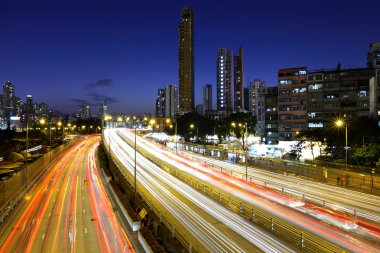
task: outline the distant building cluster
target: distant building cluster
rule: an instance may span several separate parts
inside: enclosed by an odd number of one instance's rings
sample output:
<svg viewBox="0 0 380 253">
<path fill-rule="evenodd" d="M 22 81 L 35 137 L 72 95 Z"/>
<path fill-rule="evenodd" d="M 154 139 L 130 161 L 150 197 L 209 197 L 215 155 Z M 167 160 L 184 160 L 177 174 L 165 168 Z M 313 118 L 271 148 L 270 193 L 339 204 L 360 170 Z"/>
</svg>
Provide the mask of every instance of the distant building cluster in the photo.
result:
<svg viewBox="0 0 380 253">
<path fill-rule="evenodd" d="M 52 124 L 62 120 L 63 116 L 58 112 L 49 108 L 47 104 L 43 102 L 39 103 L 33 102 L 33 95 L 26 95 L 26 101 L 24 104 L 21 98 L 15 95 L 15 87 L 13 83 L 7 80 L 3 85 L 2 90 L 2 94 L 0 94 L 0 129 L 7 129 L 20 130 L 24 129 L 29 125 L 28 127 L 36 126 L 39 124 L 39 120 L 43 118 Z M 104 103 L 99 106 L 98 114 L 94 115 L 92 114 L 90 105 L 80 105 L 78 112 L 68 116 L 64 121 L 71 122 L 77 119 L 85 119 L 93 117 L 102 117 L 107 114 L 107 104 Z"/>
<path fill-rule="evenodd" d="M 38 121 L 39 118 L 45 118 L 54 113 L 50 110 L 47 104 L 43 102 L 39 103 L 34 103 L 32 95 L 26 95 L 26 103 L 23 103 L 21 98 L 15 95 L 15 87 L 10 81 L 6 81 L 3 85 L 2 90 L 2 94 L 0 94 L 0 129 L 20 129 L 25 127 L 28 118 L 28 123 L 32 124 Z"/>
<path fill-rule="evenodd" d="M 203 85 L 203 104 L 194 105 L 194 11 L 185 6 L 182 11 L 178 29 L 179 69 L 179 92 L 174 84 L 158 90 L 156 102 L 156 117 L 172 117 L 189 112 L 196 112 L 210 118 L 217 119 L 239 112 L 250 112 L 257 118 L 256 135 L 261 137 L 262 141 L 268 144 L 275 144 L 283 140 L 293 140 L 297 133 L 303 129 L 310 128 L 322 128 L 329 127 L 336 118 L 348 118 L 367 117 L 379 120 L 380 110 L 380 42 L 370 43 L 367 59 L 367 68 L 342 69 L 339 63 L 335 69 L 323 70 L 310 70 L 306 67 L 287 68 L 278 70 L 278 83 L 273 87 L 268 86 L 264 81 L 258 78 L 253 81 L 248 81 L 245 88 L 244 81 L 244 61 L 243 48 L 239 48 L 238 53 L 233 53 L 229 48 L 219 48 L 216 55 L 216 110 L 213 109 L 213 91 L 212 84 Z"/>
</svg>

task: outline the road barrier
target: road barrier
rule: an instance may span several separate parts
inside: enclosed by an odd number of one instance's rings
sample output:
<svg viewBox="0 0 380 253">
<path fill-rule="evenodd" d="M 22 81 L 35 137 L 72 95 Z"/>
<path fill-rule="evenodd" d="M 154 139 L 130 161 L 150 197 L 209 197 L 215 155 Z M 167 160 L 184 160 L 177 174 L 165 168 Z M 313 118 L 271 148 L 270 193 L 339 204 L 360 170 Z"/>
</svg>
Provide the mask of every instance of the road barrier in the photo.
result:
<svg viewBox="0 0 380 253">
<path fill-rule="evenodd" d="M 217 202 L 233 212 L 238 214 L 242 217 L 256 225 L 263 228 L 267 231 L 292 245 L 297 247 L 304 252 L 345 252 L 346 249 L 344 249 L 324 238 L 310 231 L 306 231 L 291 223 L 269 213 L 230 194 L 207 183 L 200 181 L 195 177 L 183 172 L 172 166 L 167 164 L 160 159 L 147 152 L 141 148 L 137 147 L 138 152 L 140 153 L 162 169 L 184 182 L 193 188 Z M 134 146 L 133 142 L 122 135 L 119 136 L 131 146 Z M 186 243 L 190 246 L 190 241 Z"/>
</svg>

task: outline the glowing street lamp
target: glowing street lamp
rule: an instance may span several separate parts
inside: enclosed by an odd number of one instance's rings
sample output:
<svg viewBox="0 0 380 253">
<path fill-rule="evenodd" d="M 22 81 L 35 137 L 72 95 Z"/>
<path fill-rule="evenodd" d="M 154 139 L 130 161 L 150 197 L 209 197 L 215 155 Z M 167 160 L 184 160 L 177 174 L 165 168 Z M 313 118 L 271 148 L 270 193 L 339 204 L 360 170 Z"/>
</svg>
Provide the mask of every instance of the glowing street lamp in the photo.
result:
<svg viewBox="0 0 380 253">
<path fill-rule="evenodd" d="M 348 129 L 347 122 L 346 124 L 343 120 L 339 119 L 335 122 L 335 125 L 339 128 L 343 126 L 345 126 L 345 166 L 347 170 L 348 158 Z"/>
<path fill-rule="evenodd" d="M 50 157 L 51 149 L 51 124 L 50 120 L 48 124 L 49 126 L 49 148 L 50 146 L 49 151 L 49 155 Z M 39 121 L 40 124 L 43 125 L 47 124 L 47 121 L 43 118 L 42 117 Z"/>
<path fill-rule="evenodd" d="M 243 123 L 238 123 L 238 126 L 241 128 L 245 127 L 245 136 L 246 140 L 244 142 L 244 135 L 242 139 L 243 141 L 243 145 L 241 145 L 243 152 L 244 150 L 245 159 L 245 163 L 246 173 L 245 174 L 246 178 L 246 182 L 248 179 L 248 163 L 247 165 L 248 159 L 248 130 L 247 123 L 241 124 Z M 236 127 L 236 123 L 234 122 L 232 122 L 231 125 L 234 129 Z"/>
<path fill-rule="evenodd" d="M 198 126 L 193 125 L 195 124 L 190 124 L 190 128 L 193 129 L 196 127 L 196 134 L 197 132 L 196 136 L 196 140 L 198 143 Z"/>
</svg>

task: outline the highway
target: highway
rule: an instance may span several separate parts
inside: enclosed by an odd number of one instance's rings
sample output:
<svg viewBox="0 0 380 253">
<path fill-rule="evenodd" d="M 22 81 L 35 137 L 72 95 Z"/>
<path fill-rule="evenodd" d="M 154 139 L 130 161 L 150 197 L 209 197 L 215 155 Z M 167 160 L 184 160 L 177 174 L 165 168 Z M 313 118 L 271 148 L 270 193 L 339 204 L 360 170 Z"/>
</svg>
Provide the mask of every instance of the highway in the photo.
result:
<svg viewBox="0 0 380 253">
<path fill-rule="evenodd" d="M 345 249 L 357 252 L 378 252 L 379 248 L 379 228 L 370 224 L 356 224 L 352 217 L 335 214 L 326 209 L 320 208 L 310 205 L 305 205 L 302 201 L 284 196 L 266 188 L 231 176 L 199 163 L 183 158 L 161 148 L 142 138 L 139 138 L 137 144 L 149 153 L 162 161 L 175 167 L 212 185 L 217 188 L 227 192 L 266 211 L 298 226 L 305 230 L 313 233 Z M 122 135 L 132 140 L 134 135 L 126 131 L 120 131 Z M 240 170 L 243 167 L 238 166 Z"/>
<path fill-rule="evenodd" d="M 277 187 L 279 191 L 283 188 L 290 190 L 292 194 L 300 196 L 305 195 L 320 201 L 325 201 L 326 205 L 330 205 L 334 210 L 353 214 L 354 209 L 357 211 L 357 215 L 373 221 L 380 222 L 380 197 L 373 195 L 333 186 L 292 176 L 293 175 L 286 175 L 250 167 L 248 167 L 248 177 L 252 179 L 252 182 L 260 183 L 265 182 Z M 222 168 L 226 171 L 232 171 L 237 175 L 245 175 L 245 167 L 241 165 L 231 163 L 226 161 L 222 161 L 210 158 L 189 152 L 183 152 L 179 152 L 184 156 L 196 161 L 205 163 L 211 165 L 215 168 Z"/>
<path fill-rule="evenodd" d="M 192 249 L 197 252 L 297 252 L 297 250 L 275 238 L 267 232 L 255 226 L 243 218 L 218 204 L 158 167 L 143 156 L 137 153 L 137 184 L 138 192 L 146 196 L 150 204 L 158 208 L 162 214 L 170 220 L 175 229 L 175 233 L 186 239 L 187 242 L 191 242 Z M 109 145 L 114 160 L 125 173 L 134 174 L 134 149 L 125 142 L 114 129 L 107 129 L 104 134 L 104 139 Z M 143 140 L 139 136 L 138 142 Z"/>
<path fill-rule="evenodd" d="M 99 141 L 99 137 L 93 137 L 80 141 L 71 148 L 59 159 L 55 162 L 31 189 L 24 199 L 11 214 L 9 218 L 4 222 L 0 228 L 1 235 L 0 240 L 0 252 L 124 252 L 135 252 L 118 217 L 113 211 L 112 207 L 100 178 L 99 171 L 96 164 L 94 153 Z"/>
</svg>

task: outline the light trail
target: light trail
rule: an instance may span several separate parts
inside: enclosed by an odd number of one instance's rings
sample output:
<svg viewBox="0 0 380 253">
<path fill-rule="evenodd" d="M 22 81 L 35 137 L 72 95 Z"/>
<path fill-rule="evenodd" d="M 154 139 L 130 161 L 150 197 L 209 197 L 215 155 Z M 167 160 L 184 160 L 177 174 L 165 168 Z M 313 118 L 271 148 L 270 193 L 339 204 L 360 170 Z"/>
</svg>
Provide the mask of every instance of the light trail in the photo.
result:
<svg viewBox="0 0 380 253">
<path fill-rule="evenodd" d="M 313 214 L 308 216 L 304 214 L 309 206 L 305 206 L 301 205 L 287 197 L 262 187 L 249 183 L 226 174 L 217 172 L 212 169 L 194 162 L 186 160 L 160 148 L 146 140 L 139 138 L 138 145 L 164 162 L 173 166 L 212 185 L 217 188 L 229 193 L 268 212 L 273 214 L 301 227 L 308 231 L 319 235 L 323 238 L 335 244 L 347 249 L 354 249 L 358 252 L 377 252 L 379 249 L 377 245 L 361 239 L 360 237 L 352 238 L 352 233 L 347 241 L 347 232 L 352 230 L 352 228 L 357 226 L 353 222 L 351 217 L 338 216 L 321 212 L 317 214 L 318 210 L 313 210 Z M 311 218 L 314 217 L 325 222 L 338 227 L 344 230 L 338 231 Z M 286 208 L 282 206 L 276 206 L 268 205 L 268 199 L 292 208 Z M 123 135 L 132 140 L 134 135 L 123 130 Z M 367 235 L 378 239 L 378 229 Z M 361 228 L 355 235 L 361 235 L 367 232 L 367 228 Z M 301 210 L 293 210 L 297 208 Z"/>
<path fill-rule="evenodd" d="M 294 177 L 295 176 L 285 175 L 281 174 L 249 167 L 248 170 L 249 177 L 253 178 L 254 182 L 266 182 L 273 185 L 276 185 L 280 188 L 284 187 L 292 191 L 294 195 L 302 196 L 304 194 L 314 198 L 317 201 L 326 201 L 326 205 L 338 211 L 345 212 L 350 212 L 352 213 L 355 208 L 358 216 L 378 222 L 380 222 L 380 197 L 373 195 L 332 186 L 321 183 Z M 195 154 L 187 153 L 182 153 L 187 157 L 211 164 L 220 168 L 237 173 L 245 173 L 245 169 L 241 166 L 227 162 L 209 158 Z"/>
<path fill-rule="evenodd" d="M 98 144 L 99 138 L 88 138 L 75 145 L 71 148 L 47 170 L 41 178 L 30 190 L 27 198 L 19 204 L 17 209 L 13 212 L 11 217 L 2 224 L 0 240 L 0 252 L 64 252 L 134 252 L 133 247 L 128 239 L 120 222 L 113 211 L 112 206 L 104 189 L 95 160 L 94 152 Z M 85 179 L 90 177 L 88 173 L 95 175 L 98 179 L 85 186 Z M 80 210 L 89 210 L 86 214 Z M 94 217 L 95 221 L 91 221 L 89 217 Z M 103 224 L 101 227 L 96 224 Z M 101 237 L 99 234 L 106 235 Z"/>
<path fill-rule="evenodd" d="M 268 233 L 256 227 L 238 215 L 221 206 L 159 168 L 144 157 L 139 154 L 137 156 L 137 172 L 138 188 L 141 187 L 146 193 L 151 195 L 156 205 L 159 205 L 170 218 L 174 220 L 178 231 L 184 233 L 193 244 L 194 248 L 199 251 L 220 252 L 251 252 L 260 249 L 267 252 L 294 252 L 295 250 L 290 247 L 285 245 Z M 108 129 L 105 133 L 105 140 L 111 139 L 111 148 L 114 158 L 118 160 L 129 173 L 133 173 L 134 159 L 134 152 L 133 148 L 126 144 L 116 133 Z"/>
</svg>

